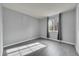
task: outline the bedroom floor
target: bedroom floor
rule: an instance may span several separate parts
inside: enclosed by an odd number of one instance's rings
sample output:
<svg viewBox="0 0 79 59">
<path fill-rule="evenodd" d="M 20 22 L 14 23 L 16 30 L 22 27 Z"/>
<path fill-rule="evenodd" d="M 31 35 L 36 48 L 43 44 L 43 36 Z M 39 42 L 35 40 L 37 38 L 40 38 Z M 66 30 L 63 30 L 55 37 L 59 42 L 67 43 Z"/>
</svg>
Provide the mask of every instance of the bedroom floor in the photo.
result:
<svg viewBox="0 0 79 59">
<path fill-rule="evenodd" d="M 6 53 L 5 54 L 6 49 L 8 49 L 14 47 L 20 46 L 23 45 L 32 43 L 37 42 L 39 42 L 47 46 L 47 47 L 44 48 L 30 54 L 27 56 L 78 56 L 78 55 L 74 46 L 72 45 L 67 44 L 59 42 L 58 42 L 51 40 L 40 38 L 41 39 L 37 39 L 30 41 L 19 44 L 15 45 L 10 47 L 4 48 L 4 53 L 3 54 L 5 57 Z"/>
</svg>

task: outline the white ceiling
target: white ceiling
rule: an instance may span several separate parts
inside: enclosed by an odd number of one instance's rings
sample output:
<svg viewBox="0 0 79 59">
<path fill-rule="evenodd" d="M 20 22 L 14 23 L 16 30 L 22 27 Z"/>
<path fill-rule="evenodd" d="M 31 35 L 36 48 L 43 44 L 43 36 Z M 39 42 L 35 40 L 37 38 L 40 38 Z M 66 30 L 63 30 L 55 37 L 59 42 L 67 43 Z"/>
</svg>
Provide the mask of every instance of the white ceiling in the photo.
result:
<svg viewBox="0 0 79 59">
<path fill-rule="evenodd" d="M 74 3 L 6 3 L 8 4 L 4 3 L 3 6 L 8 8 L 22 13 L 27 14 L 34 17 L 39 18 L 40 18 L 53 15 L 58 13 L 66 11 L 72 9 L 76 7 L 76 4 Z"/>
</svg>

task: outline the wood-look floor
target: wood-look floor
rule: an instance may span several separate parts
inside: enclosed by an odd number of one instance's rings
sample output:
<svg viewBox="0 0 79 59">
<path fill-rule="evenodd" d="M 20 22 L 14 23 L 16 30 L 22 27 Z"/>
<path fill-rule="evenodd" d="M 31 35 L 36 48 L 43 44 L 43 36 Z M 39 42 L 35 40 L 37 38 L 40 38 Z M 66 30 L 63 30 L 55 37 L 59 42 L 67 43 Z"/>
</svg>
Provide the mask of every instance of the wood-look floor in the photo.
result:
<svg viewBox="0 0 79 59">
<path fill-rule="evenodd" d="M 41 39 L 37 39 L 30 41 L 19 44 L 15 45 L 10 47 L 4 48 L 4 55 L 3 53 L 4 57 L 6 55 L 5 50 L 6 52 L 6 49 L 19 46 L 32 43 L 37 42 L 39 42 L 46 45 L 47 47 L 44 48 L 30 54 L 27 56 L 78 56 L 78 55 L 74 46 L 72 45 L 67 44 L 59 42 L 58 42 L 51 40 L 40 38 Z"/>
</svg>

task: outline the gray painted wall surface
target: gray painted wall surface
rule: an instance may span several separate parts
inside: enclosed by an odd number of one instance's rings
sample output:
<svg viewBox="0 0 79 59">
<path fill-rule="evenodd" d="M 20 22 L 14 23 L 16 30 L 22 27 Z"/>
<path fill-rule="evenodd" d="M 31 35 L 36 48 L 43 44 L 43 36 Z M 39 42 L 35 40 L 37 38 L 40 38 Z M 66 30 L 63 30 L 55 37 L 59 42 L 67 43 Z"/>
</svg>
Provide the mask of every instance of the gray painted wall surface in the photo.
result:
<svg viewBox="0 0 79 59">
<path fill-rule="evenodd" d="M 1 29 L 3 29 L 2 25 L 3 27 L 2 22 L 2 5 L 0 3 L 0 57 L 2 55 L 3 51 L 3 30 Z"/>
<path fill-rule="evenodd" d="M 75 31 L 75 26 L 76 22 L 75 24 L 76 16 L 76 10 L 74 9 L 75 10 L 71 10 L 69 11 L 63 12 L 62 17 L 62 29 L 63 41 L 66 42 L 70 43 L 71 44 L 75 44 L 76 38 L 75 37 L 75 33 L 76 29 Z M 45 19 L 42 20 L 42 18 L 40 22 L 41 22 L 41 37 L 45 37 L 46 39 L 46 30 L 47 32 L 46 28 L 47 30 L 46 26 L 48 26 L 46 24 L 47 20 Z M 56 37 L 57 36 L 53 35 L 54 34 L 58 35 L 55 33 L 51 33 L 53 34 L 51 36 L 55 36 L 56 39 Z M 55 39 L 53 39 L 53 37 L 50 38 L 53 40 L 57 40 Z"/>
<path fill-rule="evenodd" d="M 62 16 L 62 35 L 63 41 L 69 42 L 70 43 L 75 44 L 76 38 L 75 31 L 76 33 L 75 26 L 76 22 L 75 24 L 76 20 L 75 22 L 76 18 L 76 10 L 74 9 L 75 10 L 71 10 L 63 13 Z"/>
<path fill-rule="evenodd" d="M 47 36 L 47 19 L 46 18 L 42 18 L 41 20 L 40 18 L 40 37 L 46 38 Z"/>
<path fill-rule="evenodd" d="M 27 41 L 31 39 L 38 38 L 39 36 L 39 20 L 37 20 L 37 19 L 32 17 L 18 12 L 5 8 L 3 8 L 3 30 L 4 34 L 3 32 L 4 39 L 3 37 L 4 42 L 3 40 L 4 44 L 3 42 L 4 46 L 5 46 L 19 42 L 27 40 L 25 41 Z"/>
</svg>

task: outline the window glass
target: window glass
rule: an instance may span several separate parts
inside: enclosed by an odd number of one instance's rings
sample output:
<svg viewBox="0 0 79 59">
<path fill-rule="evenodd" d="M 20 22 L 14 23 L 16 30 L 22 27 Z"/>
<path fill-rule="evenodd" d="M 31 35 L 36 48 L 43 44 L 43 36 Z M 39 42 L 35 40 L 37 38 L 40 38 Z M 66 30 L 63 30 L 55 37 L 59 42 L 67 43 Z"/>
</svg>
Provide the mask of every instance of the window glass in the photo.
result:
<svg viewBox="0 0 79 59">
<path fill-rule="evenodd" d="M 56 16 L 54 17 L 50 19 L 49 18 L 48 26 L 49 32 L 58 32 L 58 24 L 59 20 L 58 16 Z"/>
</svg>

